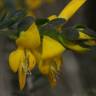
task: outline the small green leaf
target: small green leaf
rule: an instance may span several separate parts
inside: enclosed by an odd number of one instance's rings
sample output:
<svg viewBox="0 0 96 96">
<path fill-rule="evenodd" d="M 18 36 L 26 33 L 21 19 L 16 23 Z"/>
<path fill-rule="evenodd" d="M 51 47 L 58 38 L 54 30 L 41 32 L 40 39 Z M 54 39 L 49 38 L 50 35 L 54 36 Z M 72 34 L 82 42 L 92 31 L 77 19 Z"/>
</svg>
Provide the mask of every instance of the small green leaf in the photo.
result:
<svg viewBox="0 0 96 96">
<path fill-rule="evenodd" d="M 65 24 L 65 20 L 60 18 L 56 19 L 55 19 L 51 21 L 50 21 L 46 24 L 43 26 L 41 26 L 45 29 L 55 29 L 59 26 L 61 26 Z"/>
<path fill-rule="evenodd" d="M 31 25 L 34 21 L 33 17 L 29 16 L 28 16 L 24 18 L 23 18 L 19 23 L 17 27 L 18 31 L 19 32 L 27 30 Z"/>
<path fill-rule="evenodd" d="M 74 29 L 76 28 L 70 27 L 68 28 L 63 28 L 62 32 L 62 36 L 63 35 L 65 39 L 70 40 L 68 41 L 78 40 L 79 36 L 79 34 L 78 30 Z"/>
<path fill-rule="evenodd" d="M 20 10 L 21 11 L 17 11 L 13 16 L 9 17 L 10 16 L 6 17 L 6 19 L 1 22 L 0 23 L 0 29 L 8 28 L 9 27 L 16 23 L 20 20 L 25 16 L 25 12 Z"/>
</svg>

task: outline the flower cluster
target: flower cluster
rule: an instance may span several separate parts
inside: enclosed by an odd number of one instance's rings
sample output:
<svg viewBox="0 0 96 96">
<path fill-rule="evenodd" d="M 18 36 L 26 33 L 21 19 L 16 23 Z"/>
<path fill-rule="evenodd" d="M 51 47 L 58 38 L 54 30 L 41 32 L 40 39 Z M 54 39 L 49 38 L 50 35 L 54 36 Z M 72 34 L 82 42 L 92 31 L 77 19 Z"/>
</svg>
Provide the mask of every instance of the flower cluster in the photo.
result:
<svg viewBox="0 0 96 96">
<path fill-rule="evenodd" d="M 56 83 L 56 73 L 60 70 L 61 60 L 60 55 L 64 52 L 65 48 L 57 41 L 53 39 L 48 36 L 45 35 L 42 39 L 42 43 L 41 41 L 39 32 L 37 27 L 35 23 L 34 23 L 26 30 L 28 31 L 22 32 L 21 32 L 19 37 L 18 37 L 16 41 L 17 47 L 17 49 L 10 54 L 9 59 L 9 63 L 10 67 L 13 72 L 18 72 L 19 79 L 20 89 L 23 89 L 25 84 L 26 79 L 26 75 L 31 72 L 33 68 L 37 65 L 41 73 L 45 75 L 49 75 L 47 76 L 51 79 L 52 85 Z"/>
<path fill-rule="evenodd" d="M 11 34 L 12 36 L 7 35 L 12 39 L 15 37 L 15 43 L 17 47 L 14 51 L 10 53 L 9 58 L 9 66 L 11 70 L 15 73 L 18 73 L 18 75 L 20 90 L 23 90 L 26 84 L 27 76 L 31 74 L 33 69 L 35 69 L 35 67 L 37 67 L 39 71 L 43 76 L 47 76 L 52 87 L 56 86 L 58 74 L 59 74 L 61 67 L 63 63 L 62 56 L 63 52 L 68 49 L 72 50 L 76 52 L 82 52 L 89 51 L 92 47 L 96 45 L 95 38 L 96 40 L 96 36 L 94 35 L 94 31 L 93 31 L 88 28 L 84 26 L 74 26 L 69 28 L 65 28 L 65 26 L 64 26 L 66 23 L 74 14 L 86 1 L 87 0 L 71 0 L 66 7 L 62 10 L 58 16 L 54 15 L 50 16 L 46 19 L 47 18 L 42 19 L 38 19 L 34 18 L 33 13 L 30 13 L 31 8 L 33 10 L 35 9 L 42 4 L 43 0 L 24 0 L 27 2 L 25 2 L 27 7 L 25 8 L 28 10 L 23 10 L 12 15 L 9 19 L 5 19 L 3 23 L 2 21 L 0 24 L 0 28 L 11 28 L 8 26 L 11 26 L 18 21 L 19 21 L 20 25 L 19 23 L 18 30 L 20 30 L 15 33 L 17 34 Z M 46 0 L 47 2 L 51 2 L 50 0 Z M 22 21 L 23 19 L 23 23 L 20 23 L 21 20 Z M 20 27 L 24 26 L 23 27 L 23 28 Z"/>
</svg>

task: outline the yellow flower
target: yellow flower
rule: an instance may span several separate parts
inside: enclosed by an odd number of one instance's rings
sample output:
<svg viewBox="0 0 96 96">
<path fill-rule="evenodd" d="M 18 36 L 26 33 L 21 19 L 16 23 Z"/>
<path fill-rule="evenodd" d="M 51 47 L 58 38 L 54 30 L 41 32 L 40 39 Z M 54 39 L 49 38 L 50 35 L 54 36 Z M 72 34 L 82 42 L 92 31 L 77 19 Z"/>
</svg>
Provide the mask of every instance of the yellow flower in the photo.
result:
<svg viewBox="0 0 96 96">
<path fill-rule="evenodd" d="M 9 55 L 9 65 L 12 71 L 16 73 L 17 72 L 18 72 L 18 76 L 20 88 L 22 90 L 24 89 L 26 82 L 26 78 L 28 73 L 31 72 L 34 67 L 35 67 L 36 63 L 38 64 L 38 67 L 40 71 L 43 75 L 47 75 L 52 86 L 55 86 L 57 82 L 58 73 L 60 70 L 62 63 L 62 54 L 66 49 L 56 40 L 48 36 L 43 36 L 42 41 L 42 45 L 41 43 L 39 31 L 35 23 L 34 23 L 25 31 L 20 33 L 20 35 L 17 39 L 16 42 L 17 46 L 21 46 L 19 47 Z M 86 0 L 71 0 L 70 2 L 64 9 L 60 14 L 59 16 L 53 16 L 49 17 L 49 20 L 52 20 L 58 18 L 64 18 L 66 20 L 70 19 L 75 12 L 84 4 Z M 41 5 L 43 0 L 26 0 L 25 2 L 29 11 L 35 9 Z M 87 48 L 82 48 L 81 46 L 73 44 L 67 44 L 67 47 L 74 50 L 81 51 L 87 50 Z M 80 33 L 80 37 L 78 38 L 84 38 L 85 34 L 84 35 L 81 31 Z M 86 38 L 89 38 L 87 35 Z"/>
<path fill-rule="evenodd" d="M 36 64 L 36 60 L 34 56 L 31 52 L 30 50 L 27 50 L 23 48 L 17 48 L 16 50 L 12 52 L 9 56 L 9 63 L 10 69 L 14 72 L 18 72 L 18 75 L 20 88 L 22 91 L 26 83 L 26 75 L 30 72 L 31 72 L 33 68 L 34 68 Z"/>
<path fill-rule="evenodd" d="M 42 74 L 47 75 L 52 86 L 55 86 L 56 85 L 56 81 L 58 73 L 60 70 L 60 66 L 61 68 L 62 61 L 61 56 L 62 58 L 61 54 L 65 51 L 65 48 L 57 41 L 47 36 L 44 36 L 43 39 L 42 49 L 41 58 L 40 56 L 41 60 L 39 59 L 40 60 L 38 66 L 39 69 Z"/>
<path fill-rule="evenodd" d="M 36 63 L 36 59 L 34 55 L 30 50 L 30 49 L 34 50 L 38 47 L 40 46 L 40 35 L 37 27 L 35 23 L 33 23 L 25 32 L 21 32 L 19 37 L 17 38 L 16 42 L 17 46 L 21 46 L 19 47 L 9 55 L 9 65 L 12 71 L 14 72 L 18 72 L 18 75 L 20 88 L 22 91 L 26 83 L 26 77 L 27 73 L 31 72 L 34 67 L 35 67 Z"/>
<path fill-rule="evenodd" d="M 65 48 L 57 41 L 48 36 L 44 36 L 42 42 L 42 46 L 41 46 L 36 50 L 32 50 L 32 52 L 36 58 L 38 67 L 41 73 L 44 75 L 48 76 L 50 83 L 52 86 L 53 87 L 56 85 L 58 73 L 60 71 L 62 63 L 62 54 L 65 50 Z"/>
<path fill-rule="evenodd" d="M 27 31 L 23 32 L 22 31 L 19 37 L 16 41 L 16 43 L 18 46 L 22 46 L 24 48 L 29 48 L 33 49 L 38 47 L 39 45 L 40 47 L 40 36 L 39 31 L 35 23 L 33 23 L 29 28 Z"/>
</svg>

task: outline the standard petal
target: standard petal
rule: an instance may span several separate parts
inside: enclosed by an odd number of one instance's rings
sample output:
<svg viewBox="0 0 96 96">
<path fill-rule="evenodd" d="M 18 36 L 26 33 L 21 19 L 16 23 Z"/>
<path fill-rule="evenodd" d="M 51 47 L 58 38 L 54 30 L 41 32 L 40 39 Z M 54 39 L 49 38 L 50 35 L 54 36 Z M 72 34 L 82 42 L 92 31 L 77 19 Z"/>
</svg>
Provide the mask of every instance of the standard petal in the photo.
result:
<svg viewBox="0 0 96 96">
<path fill-rule="evenodd" d="M 57 41 L 47 36 L 44 36 L 43 41 L 42 54 L 42 58 L 45 59 L 52 58 L 59 55 L 60 54 L 64 52 L 65 48 Z"/>
<path fill-rule="evenodd" d="M 40 36 L 39 31 L 35 23 L 33 23 L 29 28 L 27 31 L 23 32 L 22 31 L 19 37 L 16 41 L 17 45 L 22 46 L 25 48 L 29 48 L 33 49 L 38 47 L 40 44 Z"/>
</svg>

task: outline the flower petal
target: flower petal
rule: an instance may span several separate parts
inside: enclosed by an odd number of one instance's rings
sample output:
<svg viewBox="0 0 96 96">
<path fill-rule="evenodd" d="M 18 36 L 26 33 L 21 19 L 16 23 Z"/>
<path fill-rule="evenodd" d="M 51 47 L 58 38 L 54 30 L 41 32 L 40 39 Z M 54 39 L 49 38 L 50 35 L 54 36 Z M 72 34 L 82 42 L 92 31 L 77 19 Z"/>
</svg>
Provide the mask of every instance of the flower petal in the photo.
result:
<svg viewBox="0 0 96 96">
<path fill-rule="evenodd" d="M 81 52 L 79 53 L 85 52 L 91 50 L 88 48 L 84 48 L 79 45 L 73 44 L 66 44 L 67 48 L 68 48 L 74 51 Z"/>
<path fill-rule="evenodd" d="M 32 52 L 34 55 L 36 59 L 36 63 L 39 63 L 41 59 L 41 54 L 39 50 L 32 50 Z"/>
<path fill-rule="evenodd" d="M 27 31 L 23 32 L 21 32 L 20 36 L 16 41 L 17 45 L 21 46 L 25 48 L 31 48 L 32 49 L 38 47 L 40 44 L 40 35 L 37 27 L 35 23 L 33 23 L 29 28 Z"/>
<path fill-rule="evenodd" d="M 36 60 L 34 56 L 31 52 L 32 51 L 27 50 L 26 54 L 27 52 L 26 56 L 27 54 L 28 59 L 29 63 L 28 61 L 29 65 L 28 63 L 28 68 L 30 71 L 34 68 L 36 64 Z"/>
<path fill-rule="evenodd" d="M 92 37 L 82 32 L 79 32 L 79 39 L 92 39 Z"/>
<path fill-rule="evenodd" d="M 48 61 L 40 61 L 38 65 L 38 67 L 40 71 L 43 75 L 48 75 L 49 74 L 50 66 L 50 61 L 46 60 Z"/>
<path fill-rule="evenodd" d="M 22 65 L 21 63 L 19 67 L 18 74 L 19 82 L 20 90 L 23 90 L 25 86 L 26 80 L 26 74 L 23 69 Z"/>
<path fill-rule="evenodd" d="M 58 17 L 56 15 L 52 15 L 47 18 L 50 20 L 50 21 L 56 19 Z"/>
<path fill-rule="evenodd" d="M 66 20 L 70 19 L 79 8 L 88 0 L 71 0 L 68 5 L 64 8 L 58 17 L 60 18 L 64 18 Z"/>
<path fill-rule="evenodd" d="M 60 55 L 56 57 L 54 57 L 54 61 L 55 61 L 57 67 L 57 71 L 60 71 L 62 63 L 63 63 L 63 60 L 61 55 Z"/>
<path fill-rule="evenodd" d="M 57 74 L 52 73 L 48 75 L 49 81 L 51 85 L 52 89 L 53 88 L 56 86 L 57 82 L 57 78 L 54 76 Z"/>
<path fill-rule="evenodd" d="M 18 48 L 17 50 L 12 52 L 9 56 L 9 65 L 11 69 L 13 72 L 17 72 L 19 66 L 21 61 L 21 57 L 22 58 L 24 54 L 23 50 Z"/>
<path fill-rule="evenodd" d="M 44 36 L 43 41 L 42 55 L 42 58 L 45 59 L 52 58 L 64 52 L 65 48 L 57 41 L 47 36 Z"/>
</svg>

